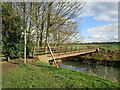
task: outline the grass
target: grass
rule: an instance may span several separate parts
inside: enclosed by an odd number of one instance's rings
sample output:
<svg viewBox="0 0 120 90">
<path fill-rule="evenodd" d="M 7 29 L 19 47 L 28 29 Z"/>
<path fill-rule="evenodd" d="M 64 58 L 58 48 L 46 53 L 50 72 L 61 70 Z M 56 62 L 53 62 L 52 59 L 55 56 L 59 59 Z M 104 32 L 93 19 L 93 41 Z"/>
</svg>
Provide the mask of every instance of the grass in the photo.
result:
<svg viewBox="0 0 120 90">
<path fill-rule="evenodd" d="M 53 67 L 55 66 L 51 66 L 45 63 L 44 64 L 39 62 L 35 62 L 36 64 L 36 66 L 33 66 L 29 64 L 21 64 L 15 68 L 7 71 L 2 74 L 3 78 L 2 87 L 5 88 L 120 88 L 120 85 L 111 81 L 107 80 L 92 76 L 79 72 L 78 72 L 64 68 L 61 67 L 57 68 Z"/>
<path fill-rule="evenodd" d="M 117 44 L 99 44 L 100 49 L 101 48 L 113 50 L 119 49 L 119 45 Z"/>
<path fill-rule="evenodd" d="M 100 49 L 100 51 L 96 53 L 88 54 L 80 57 L 82 57 L 86 59 L 90 59 L 103 60 L 115 61 L 119 61 L 120 59 L 119 55 L 119 51 L 111 50 L 110 51 L 106 49 Z M 108 51 L 109 51 L 109 52 L 108 53 Z M 102 56 L 102 57 L 101 58 L 101 56 Z"/>
<path fill-rule="evenodd" d="M 72 48 L 81 47 L 82 49 L 88 46 L 94 46 L 94 47 L 106 49 L 115 50 L 120 48 L 119 44 L 75 44 L 71 45 L 65 45 L 63 46 L 72 47 L 70 46 L 74 47 Z"/>
</svg>

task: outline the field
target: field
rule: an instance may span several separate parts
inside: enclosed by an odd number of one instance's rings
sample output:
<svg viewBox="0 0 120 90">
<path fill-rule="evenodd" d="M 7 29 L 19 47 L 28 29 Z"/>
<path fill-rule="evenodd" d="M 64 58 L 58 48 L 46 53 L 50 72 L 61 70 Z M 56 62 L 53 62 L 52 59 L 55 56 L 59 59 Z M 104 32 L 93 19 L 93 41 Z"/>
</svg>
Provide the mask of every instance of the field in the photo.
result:
<svg viewBox="0 0 120 90">
<path fill-rule="evenodd" d="M 120 85 L 111 81 L 107 80 L 92 76 L 79 72 L 78 72 L 64 68 L 61 67 L 57 68 L 53 67 L 55 66 L 51 66 L 45 63 L 44 64 L 39 62 L 33 62 L 35 63 L 34 66 L 30 64 L 25 64 L 23 63 L 17 66 L 16 68 L 3 72 L 3 78 L 2 87 L 5 88 L 120 88 Z"/>
<path fill-rule="evenodd" d="M 99 44 L 100 49 L 101 48 L 113 50 L 118 50 L 120 48 L 118 44 Z"/>
<path fill-rule="evenodd" d="M 81 48 L 87 47 L 87 46 L 92 46 L 97 48 L 102 48 L 103 49 L 117 50 L 120 49 L 120 47 L 119 44 L 101 44 L 99 43 L 99 44 L 84 44 L 84 43 L 83 44 L 64 45 L 64 46 L 71 47 L 71 46 L 75 48 L 75 47 L 81 47 Z M 62 45 L 63 46 L 63 45 Z"/>
</svg>

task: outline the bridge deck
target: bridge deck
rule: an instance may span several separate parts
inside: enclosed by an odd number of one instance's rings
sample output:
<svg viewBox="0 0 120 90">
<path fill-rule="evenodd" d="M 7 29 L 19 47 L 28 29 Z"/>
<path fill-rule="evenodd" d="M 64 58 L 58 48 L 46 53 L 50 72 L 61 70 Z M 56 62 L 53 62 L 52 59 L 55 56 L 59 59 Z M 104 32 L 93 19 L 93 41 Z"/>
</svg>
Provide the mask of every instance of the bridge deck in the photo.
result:
<svg viewBox="0 0 120 90">
<path fill-rule="evenodd" d="M 54 56 L 55 58 L 56 59 L 69 57 L 74 56 L 85 54 L 96 52 L 96 50 L 89 50 L 91 51 L 87 51 L 76 53 L 67 54 L 56 56 Z M 53 58 L 52 57 L 48 57 L 48 60 L 53 60 Z"/>
</svg>

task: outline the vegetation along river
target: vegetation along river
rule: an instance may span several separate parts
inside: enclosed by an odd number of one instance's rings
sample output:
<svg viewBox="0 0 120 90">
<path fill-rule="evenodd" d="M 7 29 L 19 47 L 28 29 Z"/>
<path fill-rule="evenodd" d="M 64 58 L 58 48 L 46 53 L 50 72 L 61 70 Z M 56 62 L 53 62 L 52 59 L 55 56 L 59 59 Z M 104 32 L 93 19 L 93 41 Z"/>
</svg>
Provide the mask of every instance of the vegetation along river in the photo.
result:
<svg viewBox="0 0 120 90">
<path fill-rule="evenodd" d="M 119 82 L 120 84 L 120 67 L 105 66 L 103 65 L 89 64 L 91 65 L 87 64 L 86 64 L 82 62 L 68 61 L 64 60 L 61 65 L 60 63 L 61 68 L 62 67 L 69 68 L 69 69 L 78 71 L 79 72 L 83 72 L 91 75 L 100 77 L 106 79 L 111 80 L 117 82 Z"/>
</svg>

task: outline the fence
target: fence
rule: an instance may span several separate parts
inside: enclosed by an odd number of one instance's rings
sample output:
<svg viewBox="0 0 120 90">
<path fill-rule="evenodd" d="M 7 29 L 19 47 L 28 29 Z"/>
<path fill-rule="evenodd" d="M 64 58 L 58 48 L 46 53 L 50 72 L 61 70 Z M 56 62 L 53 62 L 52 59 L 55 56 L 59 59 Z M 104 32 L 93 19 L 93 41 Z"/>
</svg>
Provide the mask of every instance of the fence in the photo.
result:
<svg viewBox="0 0 120 90">
<path fill-rule="evenodd" d="M 51 46 L 51 49 L 54 54 L 55 55 L 59 55 L 71 53 L 80 52 L 92 50 L 96 49 L 97 47 L 93 45 L 89 46 L 85 45 L 83 46 L 61 46 L 59 47 Z M 32 50 L 31 54 L 33 57 L 37 55 L 42 55 L 47 54 L 45 55 L 50 56 L 50 54 L 49 50 L 44 47 L 41 47 L 37 48 L 33 48 L 33 52 Z"/>
</svg>

